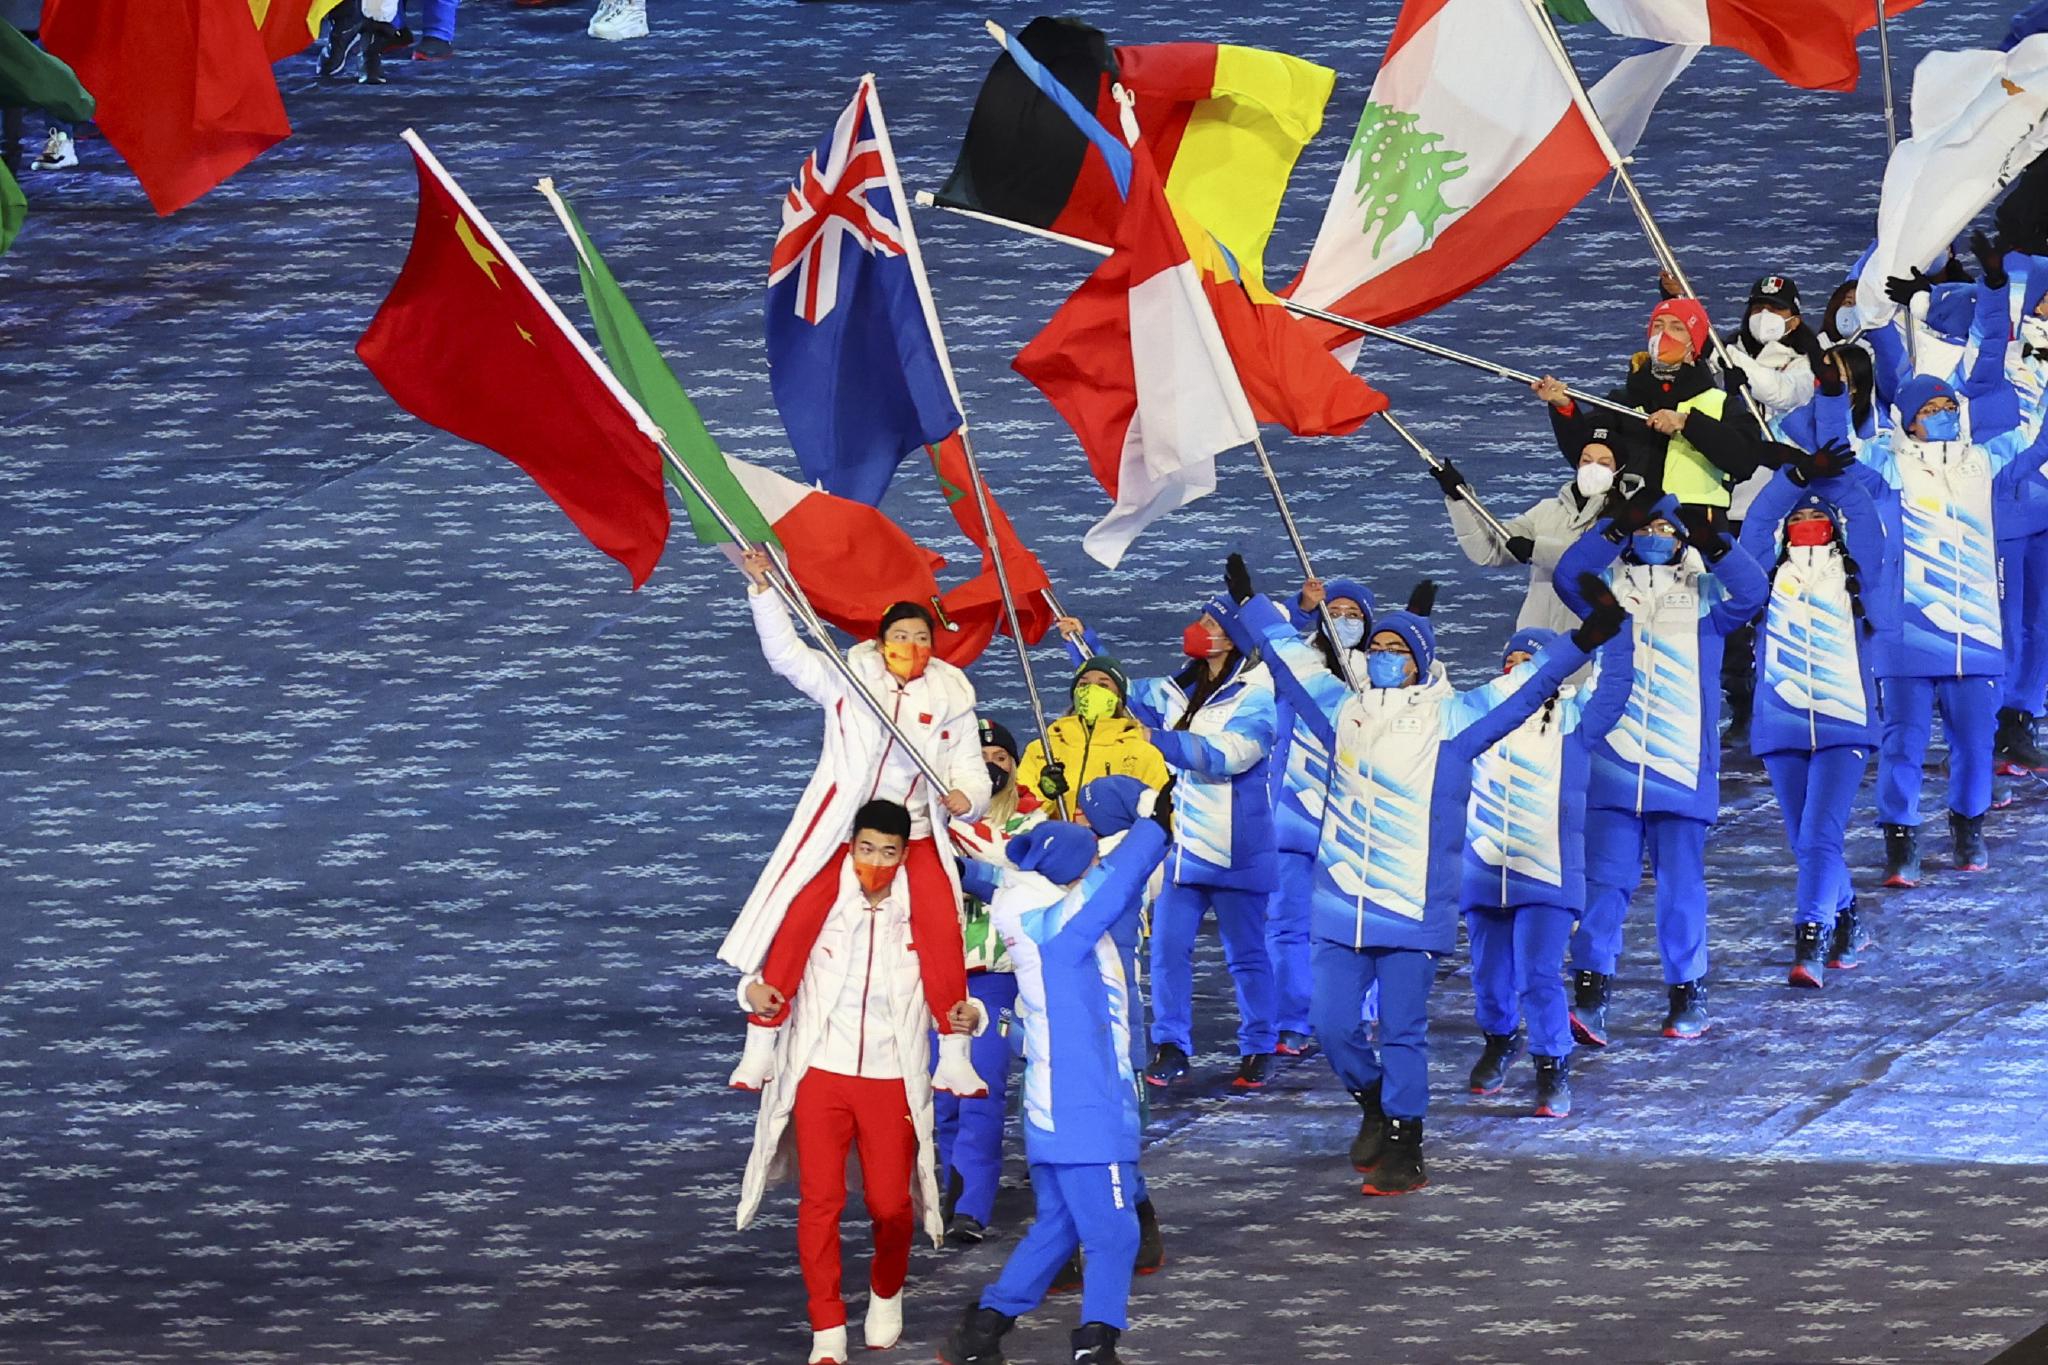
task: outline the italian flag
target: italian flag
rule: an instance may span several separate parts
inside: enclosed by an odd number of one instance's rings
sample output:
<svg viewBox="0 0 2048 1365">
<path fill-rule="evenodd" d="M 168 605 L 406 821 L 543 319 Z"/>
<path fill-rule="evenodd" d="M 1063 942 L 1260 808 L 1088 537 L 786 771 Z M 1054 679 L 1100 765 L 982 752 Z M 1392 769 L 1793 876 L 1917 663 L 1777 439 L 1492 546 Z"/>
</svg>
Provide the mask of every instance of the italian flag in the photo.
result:
<svg viewBox="0 0 2048 1365">
<path fill-rule="evenodd" d="M 1857 36 L 1876 25 L 1875 0 L 1665 0 L 1551 0 L 1551 7 L 1568 21 L 1594 20 L 1618 34 L 1662 42 L 1725 47 L 1743 51 L 1790 84 L 1806 88 L 1845 91 L 1855 90 L 1860 72 Z M 1920 0 L 1886 0 L 1886 13 L 1892 17 L 1914 7 Z"/>
<path fill-rule="evenodd" d="M 1517 0 L 1406 0 L 1360 120 L 1309 260 L 1291 292 L 1301 302 L 1384 326 L 1426 313 L 1484 282 L 1532 246 L 1610 172 L 1607 160 L 1550 53 L 1543 28 Z M 1629 153 L 1658 98 L 1698 49 L 1656 46 L 1625 57 L 1589 94 L 1618 151 Z M 1324 337 L 1333 348 L 1353 336 L 1328 327 Z"/>
</svg>

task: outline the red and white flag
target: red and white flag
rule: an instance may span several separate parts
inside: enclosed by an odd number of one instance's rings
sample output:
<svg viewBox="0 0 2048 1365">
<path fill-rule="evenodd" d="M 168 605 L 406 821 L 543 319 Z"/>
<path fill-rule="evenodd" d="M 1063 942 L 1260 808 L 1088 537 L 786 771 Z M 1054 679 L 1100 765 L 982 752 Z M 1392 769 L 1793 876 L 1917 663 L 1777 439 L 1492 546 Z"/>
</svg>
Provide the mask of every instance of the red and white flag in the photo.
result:
<svg viewBox="0 0 2048 1365">
<path fill-rule="evenodd" d="M 1185 241 L 1143 144 L 1133 149 L 1133 176 L 1112 253 L 1014 360 L 1014 368 L 1041 390 L 1073 428 L 1099 481 L 1115 502 L 1109 513 L 1084 536 L 1083 549 L 1105 566 L 1114 567 L 1139 533 L 1155 519 L 1215 490 L 1215 455 L 1253 441 L 1257 424 Z"/>
<path fill-rule="evenodd" d="M 1788 83 L 1805 88 L 1854 91 L 1861 71 L 1856 38 L 1877 23 L 1876 4 L 1868 0 L 1582 0 L 1586 10 L 1604 26 L 1619 34 L 1661 42 L 1726 47 L 1745 52 Z M 1887 0 L 1886 13 L 1893 17 L 1916 6 L 1921 0 Z"/>
</svg>

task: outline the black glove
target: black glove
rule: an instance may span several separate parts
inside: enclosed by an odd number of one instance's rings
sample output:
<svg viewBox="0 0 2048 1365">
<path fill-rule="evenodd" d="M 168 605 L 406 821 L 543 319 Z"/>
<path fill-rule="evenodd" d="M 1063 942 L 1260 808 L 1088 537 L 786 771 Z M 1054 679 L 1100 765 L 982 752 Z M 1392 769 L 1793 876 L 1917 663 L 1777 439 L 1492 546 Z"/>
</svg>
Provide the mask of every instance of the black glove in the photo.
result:
<svg viewBox="0 0 2048 1365">
<path fill-rule="evenodd" d="M 1506 540 L 1505 548 L 1516 561 L 1525 565 L 1531 562 L 1535 547 L 1533 539 L 1526 536 L 1511 536 Z"/>
<path fill-rule="evenodd" d="M 1835 477 L 1845 473 L 1857 462 L 1857 454 L 1853 446 L 1846 440 L 1837 439 L 1822 446 L 1808 457 L 1808 466 L 1810 477 L 1819 478 Z"/>
<path fill-rule="evenodd" d="M 1585 652 L 1591 653 L 1617 636 L 1627 621 L 1628 615 L 1605 580 L 1593 573 L 1579 575 L 1576 585 L 1581 596 L 1588 603 L 1590 610 L 1583 623 L 1570 634 L 1571 642 Z"/>
<path fill-rule="evenodd" d="M 1980 227 L 1974 231 L 1970 238 L 1970 246 L 1982 269 L 1982 282 L 1994 290 L 2005 288 L 2009 282 L 2004 266 L 2004 251 L 2001 245 L 1993 241 Z"/>
<path fill-rule="evenodd" d="M 1915 266 L 1909 276 L 1895 276 L 1887 279 L 1884 292 L 1893 302 L 1903 307 L 1910 307 L 1911 300 L 1915 294 L 1932 290 L 1936 280 Z"/>
<path fill-rule="evenodd" d="M 1046 763 L 1039 778 L 1040 793 L 1048 800 L 1057 803 L 1071 788 L 1062 765 L 1055 761 Z"/>
<path fill-rule="evenodd" d="M 1233 553 L 1227 557 L 1225 576 L 1226 591 L 1233 601 L 1241 604 L 1251 600 L 1255 591 L 1248 568 L 1241 554 Z"/>
<path fill-rule="evenodd" d="M 1447 499 L 1455 500 L 1462 497 L 1461 490 L 1467 481 L 1451 461 L 1446 460 L 1441 464 L 1430 467 L 1430 473 L 1439 485 Z"/>
<path fill-rule="evenodd" d="M 1838 352 L 1824 352 L 1822 356 L 1814 362 L 1813 368 L 1820 392 L 1830 397 L 1839 397 L 1846 391 L 1846 363 L 1839 358 Z"/>
<path fill-rule="evenodd" d="M 1653 519 L 1657 505 L 1661 500 L 1661 494 L 1650 488 L 1642 488 L 1632 496 L 1619 496 L 1618 485 L 1616 492 L 1610 494 L 1606 514 L 1611 523 L 1604 535 L 1617 544 L 1625 542 Z"/>
<path fill-rule="evenodd" d="M 1795 320 L 1791 330 L 1786 334 L 1785 342 L 1807 359 L 1810 368 L 1818 373 L 1826 350 L 1814 329 L 1806 325 L 1803 320 Z"/>
<path fill-rule="evenodd" d="M 1695 504 L 1681 504 L 1678 510 L 1678 518 L 1684 527 L 1688 543 L 1698 550 L 1710 564 L 1716 561 L 1728 550 L 1725 509 Z"/>
<path fill-rule="evenodd" d="M 1726 369 L 1724 376 L 1724 387 L 1730 396 L 1736 396 L 1749 382 L 1748 372 L 1739 365 L 1731 363 Z"/>
<path fill-rule="evenodd" d="M 1154 806 L 1150 818 L 1159 825 L 1170 841 L 1173 836 L 1173 808 L 1172 795 L 1176 780 L 1172 775 L 1157 792 L 1154 801 Z"/>
<path fill-rule="evenodd" d="M 1796 464 L 1806 453 L 1800 448 L 1791 444 L 1766 440 L 1758 446 L 1759 464 L 1774 470 Z"/>
</svg>

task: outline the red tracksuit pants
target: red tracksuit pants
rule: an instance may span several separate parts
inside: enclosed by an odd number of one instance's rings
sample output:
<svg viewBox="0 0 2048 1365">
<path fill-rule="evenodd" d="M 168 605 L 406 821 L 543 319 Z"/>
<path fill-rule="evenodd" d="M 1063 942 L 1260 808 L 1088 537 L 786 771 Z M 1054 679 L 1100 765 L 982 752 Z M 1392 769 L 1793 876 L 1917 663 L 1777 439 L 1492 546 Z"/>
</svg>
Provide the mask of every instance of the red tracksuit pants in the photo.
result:
<svg viewBox="0 0 2048 1365">
<path fill-rule="evenodd" d="M 915 1223 L 911 1193 L 918 1148 L 917 1134 L 902 1079 L 865 1079 L 812 1069 L 800 1081 L 792 1115 L 799 1171 L 798 1249 L 813 1331 L 843 1326 L 847 1317 L 841 1293 L 840 1221 L 847 1195 L 846 1163 L 849 1150 L 858 1147 L 864 1200 L 871 1220 L 874 1248 L 869 1284 L 874 1295 L 893 1298 L 905 1284 Z"/>
<path fill-rule="evenodd" d="M 910 842 L 897 875 L 907 879 L 910 895 L 912 948 L 918 953 L 921 980 L 927 1004 L 940 1032 L 952 1032 L 946 1020 L 949 1009 L 968 998 L 964 952 L 956 899 L 934 840 L 927 838 Z M 787 1002 L 794 999 L 818 937 L 838 897 L 846 845 L 794 898 L 768 949 L 760 972 L 765 982 L 780 991 Z M 777 1027 L 787 1018 L 788 1004 L 764 1023 Z"/>
</svg>

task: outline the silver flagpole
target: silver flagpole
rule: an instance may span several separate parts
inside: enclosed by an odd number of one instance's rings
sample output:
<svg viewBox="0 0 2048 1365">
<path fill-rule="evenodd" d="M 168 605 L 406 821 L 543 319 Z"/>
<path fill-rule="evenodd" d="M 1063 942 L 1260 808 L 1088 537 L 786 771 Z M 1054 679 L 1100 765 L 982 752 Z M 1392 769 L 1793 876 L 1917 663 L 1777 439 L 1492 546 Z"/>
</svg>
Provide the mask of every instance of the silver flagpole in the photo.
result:
<svg viewBox="0 0 2048 1365">
<path fill-rule="evenodd" d="M 876 139 L 903 240 L 904 248 L 939 361 L 961 421 L 958 433 L 1006 617 L 1046 760 L 1053 761 L 1053 751 L 1041 696 L 1036 683 L 985 480 L 978 463 L 961 395 L 954 375 L 890 139 L 872 72 L 862 77 L 866 107 L 873 120 Z M 1055 800 L 1060 819 L 1066 819 L 1069 812 L 1063 795 Z"/>
<path fill-rule="evenodd" d="M 1397 436 L 1413 448 L 1434 471 L 1444 468 L 1444 464 L 1389 410 L 1380 414 Z M 1481 521 L 1505 546 L 1512 537 L 1503 524 L 1477 500 L 1468 482 L 1460 494 Z"/>
<path fill-rule="evenodd" d="M 737 545 L 752 545 L 737 523 L 713 497 L 692 468 L 682 459 L 638 402 L 529 275 L 465 198 L 462 203 L 528 285 L 643 433 L 655 442 L 667 466 L 679 475 Z M 777 571 L 769 576 L 769 585 L 807 627 L 818 646 L 848 688 L 863 702 L 879 724 L 900 743 L 933 786 L 942 793 L 953 790 L 952 785 L 898 726 L 880 700 L 852 670 L 836 644 L 779 558 L 769 555 Z M 563 203 L 549 179 L 536 186 L 551 205 L 580 256 L 582 247 Z"/>
<path fill-rule="evenodd" d="M 1316 574 L 1269 455 L 1260 436 L 1254 427 L 1253 448 L 1305 578 L 1316 579 Z M 1317 614 L 1330 642 L 1333 655 L 1337 660 L 1346 685 L 1354 691 L 1359 690 L 1359 684 L 1353 673 L 1349 655 L 1353 652 L 1338 645 L 1333 621 L 1325 598 L 1318 606 Z"/>
<path fill-rule="evenodd" d="M 1889 42 L 1887 0 L 1876 0 L 1877 26 L 1880 57 L 1882 93 L 1887 137 L 1889 150 L 1895 152 L 1898 144 L 1892 69 Z"/>
</svg>

